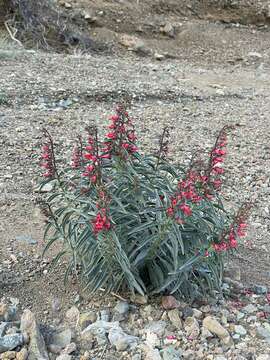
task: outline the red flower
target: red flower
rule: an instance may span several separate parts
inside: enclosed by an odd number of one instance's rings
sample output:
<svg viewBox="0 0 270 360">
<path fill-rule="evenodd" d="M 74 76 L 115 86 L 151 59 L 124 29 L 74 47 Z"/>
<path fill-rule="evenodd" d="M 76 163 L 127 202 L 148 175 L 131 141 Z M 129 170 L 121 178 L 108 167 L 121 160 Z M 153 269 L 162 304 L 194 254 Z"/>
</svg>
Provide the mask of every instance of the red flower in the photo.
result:
<svg viewBox="0 0 270 360">
<path fill-rule="evenodd" d="M 217 166 L 213 168 L 213 172 L 215 172 L 217 174 L 223 174 L 224 173 L 224 169 L 220 167 Z"/>
<path fill-rule="evenodd" d="M 100 158 L 106 159 L 110 159 L 111 158 L 111 154 L 103 154 L 105 155 L 101 155 Z"/>
<path fill-rule="evenodd" d="M 87 154 L 84 154 L 84 158 L 88 160 L 90 160 L 94 162 L 98 159 L 97 158 L 95 155 L 89 153 L 85 153 Z"/>
<path fill-rule="evenodd" d="M 219 179 L 217 179 L 213 181 L 213 185 L 215 189 L 219 189 L 221 187 L 222 183 L 223 182 Z"/>
<path fill-rule="evenodd" d="M 174 211 L 172 207 L 171 207 L 166 210 L 168 211 L 166 211 L 168 216 L 172 217 L 174 215 Z"/>
<path fill-rule="evenodd" d="M 87 165 L 85 169 L 86 169 L 86 171 L 90 173 L 94 171 L 95 167 L 94 165 Z"/>
<path fill-rule="evenodd" d="M 110 120 L 114 121 L 112 122 L 116 122 L 120 119 L 119 115 L 112 115 L 110 118 Z"/>
<path fill-rule="evenodd" d="M 117 138 L 117 134 L 115 132 L 111 132 L 111 133 L 106 134 L 106 137 L 111 139 L 114 140 Z"/>
<path fill-rule="evenodd" d="M 122 148 L 127 149 L 125 150 L 129 149 L 130 145 L 129 143 L 123 143 L 122 146 Z"/>
<path fill-rule="evenodd" d="M 192 211 L 190 207 L 186 204 L 182 204 L 181 203 L 180 208 L 186 216 L 190 216 L 192 215 Z"/>
<path fill-rule="evenodd" d="M 128 135 L 128 139 L 131 141 L 134 141 L 132 142 L 136 141 L 137 138 L 136 137 L 134 132 L 130 132 Z"/>
<path fill-rule="evenodd" d="M 225 160 L 224 159 L 220 157 L 217 157 L 213 159 L 213 163 L 214 165 L 220 163 L 221 163 Z"/>
<path fill-rule="evenodd" d="M 226 155 L 226 150 L 222 150 L 222 149 L 217 148 L 213 150 L 213 154 L 217 155 L 222 156 Z"/>
<path fill-rule="evenodd" d="M 97 179 L 97 177 L 98 176 L 94 175 L 90 177 L 90 181 L 93 183 L 95 183 Z"/>
</svg>

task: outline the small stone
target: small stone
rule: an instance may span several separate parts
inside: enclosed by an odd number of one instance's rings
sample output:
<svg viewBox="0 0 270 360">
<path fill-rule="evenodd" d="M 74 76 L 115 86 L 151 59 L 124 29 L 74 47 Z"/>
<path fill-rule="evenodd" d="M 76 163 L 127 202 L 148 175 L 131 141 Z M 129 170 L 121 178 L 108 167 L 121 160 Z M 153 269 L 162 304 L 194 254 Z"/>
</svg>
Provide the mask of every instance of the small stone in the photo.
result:
<svg viewBox="0 0 270 360">
<path fill-rule="evenodd" d="M 252 304 L 249 304 L 243 308 L 242 309 L 241 311 L 245 313 L 251 314 L 257 312 L 258 308 L 257 310 L 257 307 Z"/>
<path fill-rule="evenodd" d="M 69 3 L 67 2 L 66 1 L 64 5 L 66 9 L 71 9 L 72 7 L 73 6 Z"/>
<path fill-rule="evenodd" d="M 176 298 L 171 295 L 167 296 L 163 296 L 162 299 L 162 306 L 165 310 L 169 310 L 176 309 L 180 307 L 180 303 Z"/>
<path fill-rule="evenodd" d="M 193 315 L 193 309 L 190 307 L 187 306 L 185 307 L 181 310 L 183 319 L 185 320 L 186 318 L 194 316 Z"/>
<path fill-rule="evenodd" d="M 254 292 L 259 295 L 267 294 L 268 290 L 266 286 L 259 285 L 255 285 L 253 289 Z"/>
<path fill-rule="evenodd" d="M 228 331 L 219 323 L 217 319 L 211 316 L 208 316 L 204 318 L 203 322 L 203 326 L 207 329 L 213 334 L 217 335 L 220 339 L 225 345 L 229 345 L 232 344 L 232 340 Z"/>
<path fill-rule="evenodd" d="M 163 360 L 181 360 L 182 358 L 182 351 L 178 349 L 177 351 L 173 346 L 169 346 L 161 351 L 162 356 Z"/>
<path fill-rule="evenodd" d="M 201 330 L 201 336 L 203 339 L 212 338 L 213 336 L 213 334 L 207 329 L 203 326 Z"/>
<path fill-rule="evenodd" d="M 166 23 L 164 27 L 161 30 L 161 32 L 170 37 L 173 38 L 175 37 L 175 31 L 174 26 L 170 23 Z"/>
<path fill-rule="evenodd" d="M 131 359 L 132 360 L 142 360 L 141 354 L 137 353 L 138 354 L 134 354 Z"/>
<path fill-rule="evenodd" d="M 133 295 L 131 297 L 131 301 L 136 304 L 143 305 L 147 304 L 148 300 L 148 298 L 149 297 L 138 294 Z"/>
<path fill-rule="evenodd" d="M 159 53 L 155 53 L 154 56 L 155 59 L 159 61 L 161 61 L 165 59 L 165 55 Z"/>
<path fill-rule="evenodd" d="M 262 355 L 258 355 L 256 358 L 256 360 L 270 360 L 270 355 L 266 354 L 260 354 Z"/>
<path fill-rule="evenodd" d="M 241 336 L 245 336 L 247 334 L 247 330 L 241 325 L 235 325 L 235 332 Z"/>
<path fill-rule="evenodd" d="M 67 354 L 63 354 L 59 355 L 56 359 L 57 360 L 72 360 L 72 356 Z"/>
<path fill-rule="evenodd" d="M 68 344 L 62 352 L 62 354 L 71 354 L 76 351 L 77 347 L 75 343 L 73 342 L 69 344 Z"/>
<path fill-rule="evenodd" d="M 109 322 L 110 320 L 110 310 L 108 309 L 103 309 L 105 310 L 101 310 L 100 313 L 100 320 L 105 322 Z"/>
<path fill-rule="evenodd" d="M 268 340 L 266 341 L 270 342 L 270 331 L 265 328 L 266 327 L 259 326 L 256 330 L 257 336 L 258 338 Z"/>
<path fill-rule="evenodd" d="M 4 353 L 3 353 L 1 357 L 1 359 L 5 360 L 14 359 L 16 358 L 16 352 L 14 351 L 8 351 Z"/>
<path fill-rule="evenodd" d="M 240 335 L 236 333 L 237 334 L 233 334 L 232 338 L 235 340 L 238 340 L 236 341 L 240 340 L 241 336 Z"/>
<path fill-rule="evenodd" d="M 90 312 L 87 312 L 80 314 L 79 320 L 79 324 L 82 331 L 83 330 L 89 325 L 93 323 L 97 320 L 97 316 L 96 312 L 92 311 L 88 311 Z"/>
<path fill-rule="evenodd" d="M 147 332 L 155 333 L 158 337 L 162 337 L 164 335 L 166 326 L 167 325 L 165 321 L 160 320 L 158 321 L 153 321 L 146 325 L 144 329 L 144 330 L 147 334 Z"/>
<path fill-rule="evenodd" d="M 160 347 L 160 340 L 157 335 L 157 334 L 151 332 L 147 332 L 146 337 L 146 342 L 148 346 L 149 344 L 149 346 L 154 348 L 156 347 Z"/>
<path fill-rule="evenodd" d="M 42 186 L 39 186 L 34 189 L 34 192 L 44 193 L 51 192 L 54 188 L 54 183 L 55 182 L 51 181 L 47 183 Z"/>
<path fill-rule="evenodd" d="M 182 321 L 179 314 L 179 310 L 178 309 L 175 309 L 168 311 L 168 316 L 173 326 L 174 325 L 177 329 L 181 329 L 182 327 Z"/>
<path fill-rule="evenodd" d="M 4 336 L 5 333 L 9 326 L 9 323 L 7 322 L 4 322 L 0 323 L 0 338 Z"/>
<path fill-rule="evenodd" d="M 149 51 L 146 47 L 143 41 L 135 36 L 125 34 L 121 36 L 119 40 L 120 44 L 126 47 L 130 50 L 137 52 L 146 54 L 150 52 Z"/>
<path fill-rule="evenodd" d="M 129 304 L 127 302 L 123 301 L 119 301 L 114 308 L 115 311 L 120 314 L 124 314 L 128 313 L 129 309 Z"/>
<path fill-rule="evenodd" d="M 76 328 L 79 322 L 80 313 L 77 307 L 76 306 L 72 306 L 69 310 L 67 310 L 65 317 L 67 322 L 70 326 Z"/>
<path fill-rule="evenodd" d="M 198 337 L 200 333 L 200 327 L 198 322 L 196 318 L 192 317 L 187 317 L 184 324 L 184 328 L 186 332 L 188 338 L 189 337 L 190 339 L 194 339 L 198 338 Z"/>
<path fill-rule="evenodd" d="M 62 347 L 59 346 L 54 344 L 49 344 L 48 347 L 48 351 L 53 354 L 60 354 L 62 350 Z"/>
<path fill-rule="evenodd" d="M 146 346 L 144 347 L 145 357 L 144 359 L 147 360 L 162 360 L 162 358 L 158 349 L 153 349 L 152 347 Z"/>
<path fill-rule="evenodd" d="M 248 58 L 250 58 L 252 60 L 258 60 L 262 58 L 263 56 L 263 55 L 257 52 L 250 52 L 247 54 Z"/>
<path fill-rule="evenodd" d="M 72 333 L 70 329 L 68 327 L 67 329 L 61 330 L 59 330 L 54 333 L 53 333 L 51 342 L 59 347 L 64 348 L 70 344 L 72 336 Z"/>
<path fill-rule="evenodd" d="M 195 308 L 193 310 L 193 316 L 198 319 L 200 319 L 204 316 L 203 315 L 202 311 L 199 310 Z"/>
<path fill-rule="evenodd" d="M 28 356 L 28 360 L 33 360 L 37 359 L 48 360 L 49 358 L 43 337 L 41 333 L 38 325 L 34 315 L 31 311 L 27 309 L 26 311 L 25 309 L 21 318 L 21 326 L 20 324 L 21 331 L 27 333 L 29 337 Z"/>
<path fill-rule="evenodd" d="M 132 348 L 136 347 L 136 346 L 138 342 L 138 338 L 127 334 L 119 327 L 117 328 L 111 328 L 109 331 L 108 338 L 111 344 L 111 345 L 115 346 L 116 350 L 119 351 L 124 351 L 130 347 Z"/>
<path fill-rule="evenodd" d="M 23 345 L 24 341 L 24 338 L 22 334 L 15 334 L 11 335 L 6 335 L 0 338 L 0 353 L 1 353 L 13 350 L 14 349 L 18 346 Z"/>
<path fill-rule="evenodd" d="M 16 355 L 16 359 L 19 360 L 27 360 L 28 358 L 28 352 L 26 348 L 22 348 Z"/>
<path fill-rule="evenodd" d="M 6 315 L 8 311 L 8 307 L 7 304 L 1 303 L 0 304 L 0 321 L 3 321 L 5 316 Z"/>
<path fill-rule="evenodd" d="M 245 316 L 245 314 L 241 312 L 237 312 L 237 317 L 236 315 L 237 321 L 238 321 L 244 318 Z"/>
<path fill-rule="evenodd" d="M 59 299 L 58 298 L 54 298 L 51 303 L 51 307 L 53 312 L 56 313 L 60 311 L 61 309 L 61 303 Z"/>
</svg>

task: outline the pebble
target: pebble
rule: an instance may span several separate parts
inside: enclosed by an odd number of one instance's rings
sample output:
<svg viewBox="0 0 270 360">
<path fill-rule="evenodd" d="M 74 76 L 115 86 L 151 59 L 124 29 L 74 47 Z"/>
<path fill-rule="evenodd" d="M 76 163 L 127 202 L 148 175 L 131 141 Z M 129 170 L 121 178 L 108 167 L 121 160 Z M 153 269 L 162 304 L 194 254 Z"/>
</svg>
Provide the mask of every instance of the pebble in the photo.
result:
<svg viewBox="0 0 270 360">
<path fill-rule="evenodd" d="M 124 314 L 128 313 L 129 309 L 129 304 L 127 302 L 123 301 L 119 301 L 114 308 L 114 310 L 118 313 L 123 315 Z"/>
<path fill-rule="evenodd" d="M 166 326 L 166 322 L 161 320 L 159 321 L 155 321 L 151 322 L 145 326 L 144 331 L 146 332 L 150 332 L 155 334 L 160 337 L 162 337 L 164 335 Z"/>
<path fill-rule="evenodd" d="M 16 355 L 16 360 L 27 360 L 28 358 L 28 352 L 26 348 L 22 348 Z"/>
<path fill-rule="evenodd" d="M 252 304 L 249 304 L 243 308 L 242 309 L 241 311 L 245 313 L 251 314 L 257 312 L 258 310 L 256 306 Z"/>
<path fill-rule="evenodd" d="M 188 338 L 193 339 L 199 338 L 198 337 L 200 333 L 200 327 L 198 322 L 196 318 L 192 317 L 187 317 L 184 324 L 184 328 L 186 332 Z"/>
<path fill-rule="evenodd" d="M 235 325 L 235 332 L 241 336 L 245 336 L 247 334 L 247 330 L 241 325 Z"/>
<path fill-rule="evenodd" d="M 72 331 L 68 328 L 54 332 L 52 336 L 52 340 L 51 340 L 53 344 L 59 347 L 64 348 L 70 344 L 72 336 Z"/>
<path fill-rule="evenodd" d="M 97 315 L 95 311 L 88 311 L 90 312 L 85 312 L 79 315 L 79 323 L 81 330 L 83 330 L 89 325 L 93 323 L 97 320 Z"/>
<path fill-rule="evenodd" d="M 176 298 L 171 295 L 169 296 L 163 296 L 162 299 L 162 306 L 165 310 L 169 310 L 176 309 L 180 307 L 180 303 Z"/>
<path fill-rule="evenodd" d="M 217 335 L 221 340 L 224 344 L 228 345 L 232 343 L 232 341 L 229 332 L 220 324 L 216 318 L 211 316 L 207 316 L 203 321 L 203 326 L 207 329 L 213 334 Z"/>
<path fill-rule="evenodd" d="M 172 324 L 173 325 L 178 329 L 181 329 L 183 326 L 182 321 L 180 317 L 179 311 L 178 309 L 175 309 L 168 311 L 168 317 Z"/>
</svg>

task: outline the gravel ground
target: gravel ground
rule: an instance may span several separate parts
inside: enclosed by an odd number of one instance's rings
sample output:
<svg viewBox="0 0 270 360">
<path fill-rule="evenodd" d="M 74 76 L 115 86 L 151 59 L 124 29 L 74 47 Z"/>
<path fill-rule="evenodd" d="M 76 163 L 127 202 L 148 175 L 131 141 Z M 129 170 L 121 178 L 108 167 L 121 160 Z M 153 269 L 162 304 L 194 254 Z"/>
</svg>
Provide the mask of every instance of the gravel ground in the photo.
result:
<svg viewBox="0 0 270 360">
<path fill-rule="evenodd" d="M 42 235 L 43 227 L 42 218 L 34 204 L 33 188 L 39 173 L 37 165 L 38 146 L 42 127 L 47 127 L 57 140 L 60 150 L 63 143 L 71 144 L 73 137 L 92 121 L 103 127 L 115 104 L 125 95 L 132 100 L 131 114 L 136 119 L 137 129 L 142 136 L 141 149 L 153 148 L 163 125 L 168 124 L 175 126 L 171 138 L 171 155 L 173 159 L 187 160 L 194 150 L 211 148 L 219 129 L 226 124 L 236 124 L 229 146 L 229 154 L 226 162 L 227 176 L 224 193 L 228 206 L 234 207 L 251 198 L 254 203 L 247 243 L 231 261 L 241 267 L 242 280 L 246 286 L 257 284 L 270 285 L 269 259 L 270 255 L 269 234 L 270 219 L 269 208 L 270 186 L 269 182 L 270 162 L 269 127 L 269 96 L 270 74 L 268 66 L 261 58 L 244 65 L 203 66 L 193 65 L 188 60 L 159 62 L 150 59 L 79 56 L 67 56 L 34 52 L 21 54 L 17 59 L 0 61 L 2 102 L 0 100 L 0 207 L 0 295 L 19 297 L 22 308 L 31 307 L 39 317 L 46 318 L 51 299 L 55 296 L 63 300 L 63 311 L 73 303 L 79 291 L 75 283 L 70 283 L 66 290 L 62 283 L 65 264 L 60 265 L 54 275 L 47 272 L 48 261 L 40 258 L 43 246 Z M 19 238 L 23 235 L 34 240 L 33 244 Z"/>
</svg>

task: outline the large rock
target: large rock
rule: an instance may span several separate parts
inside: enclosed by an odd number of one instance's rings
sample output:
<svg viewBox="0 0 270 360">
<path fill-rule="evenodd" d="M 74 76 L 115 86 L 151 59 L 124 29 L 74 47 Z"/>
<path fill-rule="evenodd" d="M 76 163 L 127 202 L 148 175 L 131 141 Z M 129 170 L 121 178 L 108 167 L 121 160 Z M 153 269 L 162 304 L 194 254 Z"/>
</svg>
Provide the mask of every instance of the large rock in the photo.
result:
<svg viewBox="0 0 270 360">
<path fill-rule="evenodd" d="M 226 345 L 230 345 L 233 344 L 232 338 L 231 337 L 228 331 L 220 324 L 216 318 L 211 316 L 208 316 L 204 318 L 203 322 L 203 326 L 213 334 L 214 334 L 219 337 L 222 342 Z"/>
<path fill-rule="evenodd" d="M 28 350 L 29 354 L 28 355 L 28 360 L 49 360 L 49 357 L 46 348 L 44 340 L 37 323 L 34 314 L 29 310 L 25 310 L 21 318 L 21 331 L 27 333 L 30 339 Z"/>
</svg>

